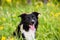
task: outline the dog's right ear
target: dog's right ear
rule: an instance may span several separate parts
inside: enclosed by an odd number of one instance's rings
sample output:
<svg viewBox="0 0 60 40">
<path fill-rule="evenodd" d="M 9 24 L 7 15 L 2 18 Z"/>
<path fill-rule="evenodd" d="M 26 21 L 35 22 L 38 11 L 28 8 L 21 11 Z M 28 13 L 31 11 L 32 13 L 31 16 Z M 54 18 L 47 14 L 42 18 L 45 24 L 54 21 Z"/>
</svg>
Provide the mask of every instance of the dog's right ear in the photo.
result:
<svg viewBox="0 0 60 40">
<path fill-rule="evenodd" d="M 18 17 L 25 18 L 26 15 L 28 15 L 24 13 L 24 14 L 19 15 Z"/>
<path fill-rule="evenodd" d="M 39 13 L 40 14 L 41 13 L 36 12 L 32 12 L 32 14 L 34 14 L 37 18 Z"/>
</svg>

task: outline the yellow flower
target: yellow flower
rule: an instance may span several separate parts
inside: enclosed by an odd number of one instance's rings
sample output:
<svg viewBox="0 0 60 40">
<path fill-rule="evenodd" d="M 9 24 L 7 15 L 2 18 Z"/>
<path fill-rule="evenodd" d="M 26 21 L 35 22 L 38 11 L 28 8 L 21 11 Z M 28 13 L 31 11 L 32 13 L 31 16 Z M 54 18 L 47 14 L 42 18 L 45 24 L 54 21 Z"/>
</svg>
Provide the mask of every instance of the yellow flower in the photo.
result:
<svg viewBox="0 0 60 40">
<path fill-rule="evenodd" d="M 11 3 L 12 0 L 6 0 L 6 2 Z"/>
<path fill-rule="evenodd" d="M 39 8 L 39 5 L 36 5 L 36 9 Z"/>
<path fill-rule="evenodd" d="M 38 2 L 34 5 L 36 5 L 36 8 L 42 7 L 43 6 L 43 2 Z"/>
<path fill-rule="evenodd" d="M 6 40 L 6 37 L 2 36 L 1 40 Z"/>
<path fill-rule="evenodd" d="M 47 6 L 51 6 L 51 4 L 49 3 L 47 3 Z"/>
<path fill-rule="evenodd" d="M 12 38 L 11 36 L 10 40 L 14 40 L 13 36 Z"/>
<path fill-rule="evenodd" d="M 38 2 L 39 7 L 40 6 L 43 6 L 43 2 Z"/>
<path fill-rule="evenodd" d="M 60 12 L 57 14 L 60 15 Z"/>
<path fill-rule="evenodd" d="M 4 26 L 0 26 L 0 30 L 3 30 L 4 28 Z"/>
<path fill-rule="evenodd" d="M 55 6 L 52 2 L 51 5 L 52 7 L 56 7 Z"/>
<path fill-rule="evenodd" d="M 6 18 L 3 17 L 2 20 L 5 21 L 6 21 Z"/>
<path fill-rule="evenodd" d="M 41 3 L 41 6 L 43 6 L 43 2 L 39 2 Z"/>
<path fill-rule="evenodd" d="M 54 14 L 55 17 L 58 17 L 58 14 Z"/>
<path fill-rule="evenodd" d="M 56 6 L 52 3 L 47 3 L 47 6 L 50 6 L 54 7 Z"/>
<path fill-rule="evenodd" d="M 56 13 L 54 16 L 56 17 L 60 16 L 60 13 Z"/>
</svg>

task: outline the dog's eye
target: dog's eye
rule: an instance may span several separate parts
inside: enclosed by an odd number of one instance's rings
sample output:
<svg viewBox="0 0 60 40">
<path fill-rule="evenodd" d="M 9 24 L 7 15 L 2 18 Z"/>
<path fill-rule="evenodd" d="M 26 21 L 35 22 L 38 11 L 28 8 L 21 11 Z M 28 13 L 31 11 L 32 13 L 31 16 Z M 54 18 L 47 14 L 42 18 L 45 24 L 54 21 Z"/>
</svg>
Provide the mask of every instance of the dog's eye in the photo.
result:
<svg viewBox="0 0 60 40">
<path fill-rule="evenodd" d="M 33 15 L 32 18 L 35 18 Z"/>
<path fill-rule="evenodd" d="M 35 17 L 33 16 L 32 17 L 35 21 Z"/>
<path fill-rule="evenodd" d="M 31 17 L 34 18 L 34 16 Z"/>
<path fill-rule="evenodd" d="M 32 17 L 34 17 L 33 15 Z"/>
<path fill-rule="evenodd" d="M 30 19 L 30 17 L 26 17 L 29 19 Z"/>
</svg>

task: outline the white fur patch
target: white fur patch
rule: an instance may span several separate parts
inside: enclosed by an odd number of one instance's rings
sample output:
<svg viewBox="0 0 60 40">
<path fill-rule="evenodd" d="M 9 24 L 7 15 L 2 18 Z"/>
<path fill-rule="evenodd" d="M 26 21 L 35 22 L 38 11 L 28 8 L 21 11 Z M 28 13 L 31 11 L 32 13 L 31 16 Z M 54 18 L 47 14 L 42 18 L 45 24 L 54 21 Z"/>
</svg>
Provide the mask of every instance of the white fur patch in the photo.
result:
<svg viewBox="0 0 60 40">
<path fill-rule="evenodd" d="M 35 31 L 37 30 L 32 31 L 34 30 L 29 29 L 29 31 L 27 31 L 23 30 L 23 25 L 21 25 L 21 33 L 23 33 L 26 39 L 27 40 L 35 40 Z"/>
</svg>

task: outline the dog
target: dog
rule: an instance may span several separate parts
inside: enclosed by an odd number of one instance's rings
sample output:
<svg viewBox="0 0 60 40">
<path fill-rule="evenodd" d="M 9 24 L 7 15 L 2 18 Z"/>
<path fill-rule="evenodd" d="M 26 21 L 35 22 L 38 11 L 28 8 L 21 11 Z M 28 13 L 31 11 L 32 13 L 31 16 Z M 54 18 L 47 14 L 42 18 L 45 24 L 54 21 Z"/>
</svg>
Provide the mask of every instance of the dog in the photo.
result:
<svg viewBox="0 0 60 40">
<path fill-rule="evenodd" d="M 35 40 L 35 37 L 36 31 L 38 27 L 38 15 L 41 13 L 35 12 L 30 13 L 32 14 L 27 14 L 25 13 L 18 16 L 21 17 L 21 21 L 16 30 L 16 31 L 13 32 L 13 35 L 17 35 L 20 39 L 20 34 L 22 34 L 22 36 L 23 40 Z"/>
</svg>

